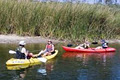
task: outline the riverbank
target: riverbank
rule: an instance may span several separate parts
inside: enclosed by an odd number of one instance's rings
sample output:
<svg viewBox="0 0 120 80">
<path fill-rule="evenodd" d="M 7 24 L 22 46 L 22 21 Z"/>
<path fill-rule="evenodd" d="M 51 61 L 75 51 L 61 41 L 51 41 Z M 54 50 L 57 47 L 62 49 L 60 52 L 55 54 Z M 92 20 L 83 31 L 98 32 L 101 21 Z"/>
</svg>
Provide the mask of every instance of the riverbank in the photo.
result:
<svg viewBox="0 0 120 80">
<path fill-rule="evenodd" d="M 12 35 L 0 35 L 0 43 L 6 43 L 4 44 L 11 43 L 19 43 L 19 41 L 23 40 L 27 43 L 45 43 L 49 40 L 52 40 L 54 44 L 55 43 L 73 43 L 69 40 L 70 41 L 66 40 L 63 40 L 51 39 L 38 36 L 36 37 L 37 36 L 32 37 L 34 36 L 18 36 L 14 34 L 10 34 Z M 112 40 L 105 40 L 109 43 L 120 43 L 120 40 L 114 39 L 110 39 Z"/>
<path fill-rule="evenodd" d="M 60 43 L 65 41 L 63 41 L 52 39 L 45 38 L 38 36 L 40 37 L 36 37 L 30 36 L 32 37 L 28 36 L 18 36 L 14 34 L 10 35 L 0 35 L 0 43 L 19 43 L 19 41 L 23 40 L 27 43 L 45 43 L 49 40 L 52 40 L 54 44 L 55 43 Z"/>
</svg>

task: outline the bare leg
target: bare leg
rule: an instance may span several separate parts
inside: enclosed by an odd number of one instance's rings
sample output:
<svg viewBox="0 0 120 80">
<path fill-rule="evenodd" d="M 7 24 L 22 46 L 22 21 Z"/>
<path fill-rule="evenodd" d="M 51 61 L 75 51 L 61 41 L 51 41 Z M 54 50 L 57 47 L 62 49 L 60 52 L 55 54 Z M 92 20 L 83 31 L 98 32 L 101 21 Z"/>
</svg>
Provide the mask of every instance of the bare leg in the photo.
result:
<svg viewBox="0 0 120 80">
<path fill-rule="evenodd" d="M 84 49 L 84 48 L 80 46 L 78 46 L 74 48 L 78 49 Z"/>
<path fill-rule="evenodd" d="M 42 50 L 37 54 L 32 56 L 34 57 L 37 57 L 46 52 Z"/>
<path fill-rule="evenodd" d="M 47 52 L 42 56 L 44 57 L 48 55 L 51 55 L 51 53 Z"/>
<path fill-rule="evenodd" d="M 45 53 L 45 51 L 41 50 L 38 55 L 38 56 L 42 54 L 43 53 Z"/>
<path fill-rule="evenodd" d="M 95 48 L 97 49 L 102 49 L 102 46 L 98 46 L 98 47 Z"/>
</svg>

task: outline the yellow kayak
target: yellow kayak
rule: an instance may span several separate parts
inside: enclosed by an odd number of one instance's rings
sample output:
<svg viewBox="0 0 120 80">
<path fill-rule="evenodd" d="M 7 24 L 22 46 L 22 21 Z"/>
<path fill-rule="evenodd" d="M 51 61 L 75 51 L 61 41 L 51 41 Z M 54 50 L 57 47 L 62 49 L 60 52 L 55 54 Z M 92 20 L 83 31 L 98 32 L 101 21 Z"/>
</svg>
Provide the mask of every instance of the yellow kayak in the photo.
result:
<svg viewBox="0 0 120 80">
<path fill-rule="evenodd" d="M 42 59 L 46 59 L 46 60 L 54 58 L 58 53 L 58 50 L 55 50 L 55 53 L 49 56 L 41 57 L 42 58 L 37 58 L 23 59 L 17 59 L 13 58 L 9 59 L 6 63 L 6 65 L 10 66 L 15 65 L 23 65 L 32 64 L 41 63 L 41 59 L 44 60 Z"/>
<path fill-rule="evenodd" d="M 40 63 L 33 63 L 35 64 L 31 64 L 19 65 L 14 65 L 12 66 L 8 65 L 6 66 L 8 70 L 19 70 L 30 67 L 35 65 L 42 64 Z"/>
<path fill-rule="evenodd" d="M 10 66 L 6 66 L 8 70 L 18 70 L 23 69 L 29 67 L 29 64 L 25 65 L 20 65 Z"/>
<path fill-rule="evenodd" d="M 48 60 L 53 58 L 58 54 L 58 50 L 55 50 L 55 53 L 49 56 L 46 56 L 44 57 Z"/>
</svg>

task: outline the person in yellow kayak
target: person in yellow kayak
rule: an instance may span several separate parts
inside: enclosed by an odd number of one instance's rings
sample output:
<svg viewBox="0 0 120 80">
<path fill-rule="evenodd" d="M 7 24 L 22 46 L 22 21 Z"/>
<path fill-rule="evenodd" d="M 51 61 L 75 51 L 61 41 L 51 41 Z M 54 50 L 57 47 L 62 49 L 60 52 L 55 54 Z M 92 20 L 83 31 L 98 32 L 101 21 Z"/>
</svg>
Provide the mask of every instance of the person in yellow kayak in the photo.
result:
<svg viewBox="0 0 120 80">
<path fill-rule="evenodd" d="M 76 47 L 74 48 L 79 49 L 87 49 L 91 46 L 90 45 L 89 41 L 85 39 L 85 42 L 84 43 L 79 45 Z"/>
<path fill-rule="evenodd" d="M 32 57 L 34 57 L 34 56 L 31 52 L 30 54 L 28 50 L 26 50 L 25 45 L 26 45 L 25 41 L 21 41 L 20 40 L 19 45 L 16 51 L 16 58 L 19 59 L 28 59 Z"/>
<path fill-rule="evenodd" d="M 23 59 L 27 58 L 28 53 L 26 49 L 25 48 L 26 43 L 24 41 L 20 41 L 19 44 L 19 45 L 16 51 L 16 58 L 19 59 Z"/>
<path fill-rule="evenodd" d="M 55 53 L 55 52 L 53 43 L 50 39 L 47 43 L 45 50 L 43 50 L 40 52 L 39 53 L 39 54 L 37 54 L 38 57 L 42 55 L 41 54 L 44 54 L 41 56 L 45 56 L 50 55 Z"/>
</svg>

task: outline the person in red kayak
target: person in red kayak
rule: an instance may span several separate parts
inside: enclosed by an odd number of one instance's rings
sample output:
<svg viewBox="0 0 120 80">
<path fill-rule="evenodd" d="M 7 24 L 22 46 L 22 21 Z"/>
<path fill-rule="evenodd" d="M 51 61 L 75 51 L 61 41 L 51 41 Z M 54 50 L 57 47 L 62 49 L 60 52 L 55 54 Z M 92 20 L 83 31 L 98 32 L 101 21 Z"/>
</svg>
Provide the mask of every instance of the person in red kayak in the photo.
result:
<svg viewBox="0 0 120 80">
<path fill-rule="evenodd" d="M 91 46 L 90 45 L 89 41 L 85 39 L 85 42 L 84 43 L 79 45 L 76 47 L 74 48 L 79 49 L 87 49 Z"/>
<path fill-rule="evenodd" d="M 42 55 L 41 54 L 44 54 L 41 56 L 45 56 L 50 55 L 55 53 L 54 46 L 51 40 L 49 40 L 46 46 L 45 50 L 43 50 L 40 52 L 39 53 L 39 54 L 37 54 L 38 57 Z"/>
<path fill-rule="evenodd" d="M 96 47 L 96 49 L 104 49 L 108 48 L 108 44 L 105 40 L 101 40 L 101 46 Z"/>
</svg>

